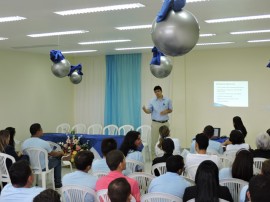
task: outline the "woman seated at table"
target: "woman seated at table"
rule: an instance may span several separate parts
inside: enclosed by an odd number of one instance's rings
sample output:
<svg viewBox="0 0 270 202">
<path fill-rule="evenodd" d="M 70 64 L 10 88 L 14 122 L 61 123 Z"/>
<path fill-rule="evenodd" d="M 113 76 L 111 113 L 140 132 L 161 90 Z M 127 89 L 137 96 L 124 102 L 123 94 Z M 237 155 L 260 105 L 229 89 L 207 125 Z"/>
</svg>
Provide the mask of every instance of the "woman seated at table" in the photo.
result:
<svg viewBox="0 0 270 202">
<path fill-rule="evenodd" d="M 245 143 L 244 139 L 244 135 L 240 132 L 242 131 L 236 130 L 232 130 L 230 134 L 230 136 L 229 141 L 232 143 L 226 146 L 226 151 L 234 150 L 237 151 L 240 149 L 245 149 L 249 150 L 250 148 L 249 144 Z"/>
<path fill-rule="evenodd" d="M 194 199 L 199 202 L 204 201 L 218 202 L 220 200 L 218 199 L 223 199 L 227 201 L 233 202 L 233 200 L 229 190 L 226 186 L 219 186 L 218 168 L 216 164 L 212 161 L 210 160 L 206 160 L 201 163 L 198 168 L 196 173 L 195 180 L 195 186 L 187 187 L 185 190 L 183 198 L 183 202 L 185 202 Z"/>
<path fill-rule="evenodd" d="M 176 138 L 171 138 L 170 135 L 170 129 L 165 125 L 164 125 L 160 127 L 159 130 L 160 137 L 158 142 L 156 143 L 155 148 L 155 153 L 157 157 L 160 157 L 164 155 L 164 152 L 162 148 L 162 142 L 165 140 L 163 139 L 169 138 L 173 140 L 174 144 L 174 148 L 173 155 L 180 155 L 181 153 L 179 140 Z"/>
<path fill-rule="evenodd" d="M 253 176 L 253 155 L 250 151 L 243 149 L 242 149 L 237 152 L 237 153 L 234 161 L 231 168 L 222 168 L 219 172 L 219 178 L 222 179 L 231 178 L 235 178 L 243 180 L 248 182 Z"/>
<path fill-rule="evenodd" d="M 119 150 L 123 152 L 123 153 L 126 157 L 126 159 L 130 159 L 138 161 L 144 163 L 143 157 L 141 152 L 138 149 L 142 144 L 140 132 L 136 131 L 129 131 L 126 135 L 121 146 L 120 146 Z M 139 172 L 143 170 L 143 167 L 139 166 L 136 167 L 136 172 Z"/>
</svg>

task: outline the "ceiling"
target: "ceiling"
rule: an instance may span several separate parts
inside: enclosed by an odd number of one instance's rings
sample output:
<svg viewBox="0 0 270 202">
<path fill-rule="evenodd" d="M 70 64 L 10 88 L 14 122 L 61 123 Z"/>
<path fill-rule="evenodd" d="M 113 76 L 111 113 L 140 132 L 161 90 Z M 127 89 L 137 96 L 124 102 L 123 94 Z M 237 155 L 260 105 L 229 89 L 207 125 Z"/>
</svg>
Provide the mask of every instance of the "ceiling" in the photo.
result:
<svg viewBox="0 0 270 202">
<path fill-rule="evenodd" d="M 0 37 L 9 38 L 0 42 L 0 50 L 22 51 L 27 52 L 48 54 L 51 49 L 58 49 L 62 51 L 81 50 L 86 50 L 93 49 L 98 51 L 92 53 L 82 54 L 84 55 L 119 54 L 137 52 L 151 52 L 151 49 L 131 51 L 116 51 L 114 48 L 153 46 L 150 33 L 151 29 L 147 29 L 123 31 L 119 31 L 114 27 L 147 24 L 151 24 L 162 5 L 163 0 L 55 0 L 0 0 L 0 17 L 20 16 L 28 19 L 20 21 L 0 23 Z M 264 39 L 270 39 L 270 33 L 258 34 L 234 35 L 229 34 L 229 32 L 236 31 L 248 31 L 255 30 L 270 29 L 270 19 L 210 24 L 206 23 L 205 20 L 217 18 L 235 17 L 255 15 L 270 14 L 270 0 L 210 0 L 206 2 L 187 3 L 184 9 L 190 11 L 197 18 L 200 28 L 200 34 L 215 33 L 217 36 L 200 38 L 198 43 L 227 42 L 236 42 L 232 44 L 209 46 L 197 46 L 193 49 L 201 50 L 202 49 L 225 48 L 252 47 L 270 46 L 270 42 L 258 43 L 247 43 L 247 40 Z M 61 16 L 53 13 L 57 11 L 112 5 L 126 4 L 129 3 L 140 3 L 146 6 L 141 8 L 109 12 L 104 12 L 66 16 Z M 42 33 L 66 31 L 72 30 L 88 30 L 88 33 L 73 35 L 32 38 L 26 35 Z M 116 40 L 119 39 L 129 39 L 132 41 L 128 42 L 111 44 L 79 45 L 79 42 L 103 40 Z"/>
</svg>

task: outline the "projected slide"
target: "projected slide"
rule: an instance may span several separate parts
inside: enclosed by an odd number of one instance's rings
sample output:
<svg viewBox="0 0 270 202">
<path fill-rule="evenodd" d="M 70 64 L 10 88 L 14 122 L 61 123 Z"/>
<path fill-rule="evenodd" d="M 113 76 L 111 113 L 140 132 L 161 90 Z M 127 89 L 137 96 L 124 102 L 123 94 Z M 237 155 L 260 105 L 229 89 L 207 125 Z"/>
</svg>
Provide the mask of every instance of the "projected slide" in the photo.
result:
<svg viewBox="0 0 270 202">
<path fill-rule="evenodd" d="M 214 81 L 214 106 L 217 107 L 248 107 L 248 81 Z"/>
</svg>

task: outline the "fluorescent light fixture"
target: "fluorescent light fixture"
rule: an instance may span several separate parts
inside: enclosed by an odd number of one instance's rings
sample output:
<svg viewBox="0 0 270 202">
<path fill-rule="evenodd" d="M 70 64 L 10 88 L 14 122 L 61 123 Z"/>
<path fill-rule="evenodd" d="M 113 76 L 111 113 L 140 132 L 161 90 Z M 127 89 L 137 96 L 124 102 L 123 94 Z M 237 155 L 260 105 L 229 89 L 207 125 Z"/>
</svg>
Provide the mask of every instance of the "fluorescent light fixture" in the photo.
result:
<svg viewBox="0 0 270 202">
<path fill-rule="evenodd" d="M 76 31 L 72 31 L 56 32 L 46 33 L 36 34 L 32 34 L 26 36 L 33 37 L 43 37 L 54 36 L 67 35 L 80 34 L 89 32 L 90 31 L 82 30 L 74 30 Z"/>
<path fill-rule="evenodd" d="M 215 43 L 201 43 L 195 44 L 198 46 L 202 46 L 215 45 L 220 45 L 231 44 L 235 42 L 217 42 Z"/>
<path fill-rule="evenodd" d="M 246 41 L 249 43 L 255 43 L 266 42 L 270 42 L 270 39 L 266 39 L 262 40 L 252 40 Z"/>
<path fill-rule="evenodd" d="M 9 38 L 0 37 L 0 40 L 7 40 Z"/>
<path fill-rule="evenodd" d="M 76 53 L 84 53 L 95 52 L 98 50 L 79 50 L 75 51 L 62 51 L 63 54 L 67 54 Z"/>
<path fill-rule="evenodd" d="M 265 33 L 269 33 L 270 31 L 270 30 L 256 30 L 252 31 L 244 31 L 234 32 L 230 32 L 230 34 L 235 35 L 246 34 L 250 34 Z"/>
<path fill-rule="evenodd" d="M 210 34 L 201 34 L 198 36 L 203 37 L 207 37 L 216 36 L 216 34 L 208 33 Z"/>
<path fill-rule="evenodd" d="M 0 22 L 7 22 L 16 21 L 25 20 L 26 18 L 18 16 L 12 16 L 10 17 L 2 17 L 0 18 Z"/>
<path fill-rule="evenodd" d="M 90 8 L 78 9 L 62 11 L 53 12 L 59 15 L 65 16 L 66 15 L 87 14 L 86 13 L 104 12 L 109 11 L 121 10 L 132 9 L 138 8 L 145 7 L 145 5 L 138 3 L 132 3 L 134 4 L 129 4 L 115 5 L 111 6 L 97 7 Z"/>
<path fill-rule="evenodd" d="M 121 48 L 116 48 L 115 50 L 119 51 L 124 50 L 134 50 L 147 49 L 152 49 L 153 47 L 154 46 L 151 46 L 147 47 L 135 47 Z"/>
<path fill-rule="evenodd" d="M 206 23 L 217 23 L 228 22 L 243 21 L 252 20 L 265 19 L 269 19 L 270 17 L 269 13 L 268 15 L 263 15 L 251 16 L 237 17 L 227 18 L 217 19 L 205 20 Z"/>
<path fill-rule="evenodd" d="M 132 40 L 126 39 L 124 40 L 112 40 L 100 41 L 96 41 L 84 42 L 80 42 L 77 44 L 83 45 L 87 45 L 98 44 L 102 44 L 115 43 L 128 42 Z"/>
<path fill-rule="evenodd" d="M 128 30 L 143 29 L 147 29 L 152 27 L 152 25 L 137 25 L 135 26 L 129 26 L 119 27 L 115 27 L 116 29 L 121 30 Z"/>
</svg>

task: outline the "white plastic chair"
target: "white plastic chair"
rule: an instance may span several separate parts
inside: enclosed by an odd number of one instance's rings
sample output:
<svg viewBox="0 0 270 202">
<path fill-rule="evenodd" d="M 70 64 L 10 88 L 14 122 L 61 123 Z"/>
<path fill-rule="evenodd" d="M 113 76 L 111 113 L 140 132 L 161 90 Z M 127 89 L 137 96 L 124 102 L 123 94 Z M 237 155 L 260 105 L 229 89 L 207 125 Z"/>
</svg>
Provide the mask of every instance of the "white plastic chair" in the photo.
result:
<svg viewBox="0 0 270 202">
<path fill-rule="evenodd" d="M 69 133 L 70 127 L 71 126 L 67 123 L 63 123 L 59 125 L 58 125 L 56 129 L 56 133 Z"/>
<path fill-rule="evenodd" d="M 12 164 L 15 163 L 15 158 L 12 156 L 4 153 L 0 153 L 0 175 L 1 189 L 3 189 L 3 185 L 2 183 L 4 182 L 9 183 L 11 182 L 8 170 L 6 163 L 7 158 L 8 159 L 11 160 Z"/>
<path fill-rule="evenodd" d="M 260 174 L 261 173 L 262 163 L 266 160 L 268 159 L 264 158 L 255 157 L 254 159 L 253 157 L 254 164 L 253 168 L 254 172 L 253 171 L 254 175 Z"/>
<path fill-rule="evenodd" d="M 94 159 L 102 159 L 100 155 L 96 150 L 94 147 L 91 147 L 90 151 L 94 154 Z"/>
<path fill-rule="evenodd" d="M 144 153 L 149 155 L 149 159 L 151 163 L 152 159 L 151 146 L 151 127 L 148 125 L 143 125 L 139 127 L 135 130 L 139 132 L 140 132 L 141 136 L 142 143 L 144 147 L 143 152 L 144 150 Z M 144 156 L 146 156 L 145 154 Z"/>
<path fill-rule="evenodd" d="M 234 178 L 230 178 L 228 179 L 224 179 L 220 180 L 220 185 L 228 187 L 231 194 L 234 202 L 238 202 L 239 200 L 241 189 L 246 185 L 248 185 L 248 181 L 247 183 L 246 181 Z"/>
<path fill-rule="evenodd" d="M 85 202 L 90 200 L 88 199 L 91 199 L 96 202 L 97 202 L 97 198 L 95 190 L 92 189 L 88 187 L 76 185 L 67 185 L 62 187 L 62 198 L 67 202 Z"/>
<path fill-rule="evenodd" d="M 103 128 L 101 124 L 92 124 L 94 125 L 90 125 L 87 130 L 87 134 L 100 134 L 98 135 L 102 134 L 102 130 Z"/>
<path fill-rule="evenodd" d="M 139 167 L 143 169 L 141 170 L 144 171 L 144 163 L 141 162 L 136 160 L 130 159 L 126 159 L 126 170 L 130 171 L 132 173 L 137 171 L 135 170 Z"/>
<path fill-rule="evenodd" d="M 188 177 L 182 175 L 183 178 L 191 184 L 191 186 L 194 186 L 195 185 L 195 181 L 192 179 Z"/>
<path fill-rule="evenodd" d="M 233 162 L 235 158 L 236 154 L 238 151 L 239 150 L 227 150 L 229 151 L 225 151 L 223 154 L 223 156 L 224 156 L 228 158 Z"/>
<path fill-rule="evenodd" d="M 85 134 L 86 132 L 86 125 L 81 123 L 74 125 L 71 129 L 71 131 L 75 131 L 76 134 Z"/>
<path fill-rule="evenodd" d="M 50 174 L 53 187 L 53 189 L 55 189 L 54 176 L 54 168 L 49 169 L 48 164 L 48 155 L 47 151 L 41 148 L 30 147 L 28 148 L 23 150 L 23 153 L 29 156 L 31 166 L 33 174 L 37 175 L 41 175 L 42 184 L 42 188 L 46 189 L 46 174 Z M 43 170 L 41 163 L 43 159 L 45 163 L 45 170 Z"/>
<path fill-rule="evenodd" d="M 70 155 L 71 154 L 67 155 L 61 157 L 61 161 L 62 167 L 65 166 L 69 166 L 70 168 L 71 173 L 73 171 L 72 167 L 72 163 L 68 160 L 64 160 L 67 159 L 68 159 Z M 50 145 L 52 149 L 56 151 L 60 151 L 62 150 L 60 146 L 61 145 L 59 145 L 56 143 L 51 141 L 47 141 Z"/>
<path fill-rule="evenodd" d="M 141 195 L 148 193 L 148 188 L 151 182 L 155 177 L 156 176 L 143 172 L 136 172 L 131 174 L 130 174 L 127 176 L 134 179 L 138 182 L 139 186 Z"/>
<path fill-rule="evenodd" d="M 155 175 L 155 170 L 158 170 L 159 174 L 161 175 L 167 172 L 166 163 L 164 162 L 160 163 L 159 163 L 152 165 L 151 171 L 152 175 Z"/>
<path fill-rule="evenodd" d="M 181 202 L 184 201 L 180 198 L 176 196 L 170 194 L 164 193 L 154 192 L 152 193 L 148 193 L 144 195 L 141 196 L 141 202 Z"/>
<path fill-rule="evenodd" d="M 108 125 L 103 128 L 103 132 L 102 133 L 106 135 L 117 135 L 118 133 L 118 126 L 111 124 L 112 125 Z"/>
<path fill-rule="evenodd" d="M 120 135 L 125 136 L 129 131 L 134 130 L 134 127 L 131 125 L 124 125 L 118 128 L 118 135 Z"/>
<path fill-rule="evenodd" d="M 193 180 L 195 180 L 195 177 L 199 164 L 196 164 L 189 166 L 185 168 L 185 171 L 184 176 L 185 176 Z"/>
<path fill-rule="evenodd" d="M 223 155 L 219 156 L 219 157 L 221 161 L 222 167 L 220 168 L 228 168 L 232 167 L 233 161 L 232 163 L 231 158 L 229 158 Z"/>
</svg>

